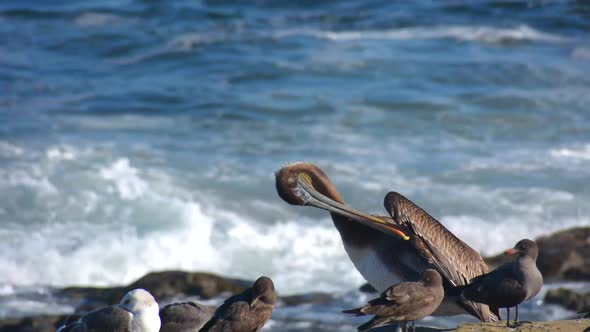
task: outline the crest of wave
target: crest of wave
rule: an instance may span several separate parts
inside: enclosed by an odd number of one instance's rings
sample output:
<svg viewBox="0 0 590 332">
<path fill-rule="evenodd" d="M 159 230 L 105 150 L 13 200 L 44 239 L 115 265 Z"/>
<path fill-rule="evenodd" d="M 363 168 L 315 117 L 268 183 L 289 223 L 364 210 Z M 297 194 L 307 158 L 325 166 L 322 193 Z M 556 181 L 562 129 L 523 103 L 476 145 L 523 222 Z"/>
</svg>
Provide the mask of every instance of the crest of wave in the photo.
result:
<svg viewBox="0 0 590 332">
<path fill-rule="evenodd" d="M 519 25 L 519 26 L 508 28 L 503 28 L 484 26 L 444 26 L 422 27 L 411 27 L 395 29 L 383 30 L 351 31 L 324 31 L 304 29 L 298 30 L 289 30 L 276 33 L 277 38 L 301 35 L 336 41 L 367 40 L 402 40 L 425 39 L 443 39 L 447 38 L 465 41 L 473 41 L 489 43 L 498 43 L 516 41 L 565 42 L 567 38 L 560 36 L 539 31 L 526 25 Z"/>
</svg>

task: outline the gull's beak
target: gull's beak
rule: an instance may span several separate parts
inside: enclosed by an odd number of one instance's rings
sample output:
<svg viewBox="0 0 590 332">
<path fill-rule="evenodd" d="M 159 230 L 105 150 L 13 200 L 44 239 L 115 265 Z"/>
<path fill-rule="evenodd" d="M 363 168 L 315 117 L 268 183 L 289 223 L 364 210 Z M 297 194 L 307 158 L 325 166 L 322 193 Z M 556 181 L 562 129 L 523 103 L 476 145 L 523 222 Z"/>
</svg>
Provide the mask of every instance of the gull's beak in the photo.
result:
<svg viewBox="0 0 590 332">
<path fill-rule="evenodd" d="M 401 230 L 400 230 L 398 226 L 376 217 L 369 215 L 337 202 L 322 194 L 313 187 L 312 181 L 310 176 L 302 172 L 298 177 L 297 186 L 295 190 L 295 194 L 308 205 L 314 206 L 342 216 L 345 216 L 364 225 L 368 226 L 383 232 L 390 234 L 394 234 L 405 240 L 409 240 L 411 238 Z"/>
<path fill-rule="evenodd" d="M 515 254 L 519 251 L 515 250 L 517 249 L 511 248 L 507 250 L 506 249 L 505 254 L 506 254 L 510 255 Z"/>
</svg>

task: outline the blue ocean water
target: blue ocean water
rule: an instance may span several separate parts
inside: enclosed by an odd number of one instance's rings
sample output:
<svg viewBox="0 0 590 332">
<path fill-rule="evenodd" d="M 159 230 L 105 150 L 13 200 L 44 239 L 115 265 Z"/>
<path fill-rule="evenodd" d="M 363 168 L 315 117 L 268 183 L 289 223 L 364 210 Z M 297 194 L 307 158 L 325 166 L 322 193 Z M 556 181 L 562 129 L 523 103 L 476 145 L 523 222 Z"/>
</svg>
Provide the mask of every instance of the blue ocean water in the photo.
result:
<svg viewBox="0 0 590 332">
<path fill-rule="evenodd" d="M 346 306 L 360 304 L 359 295 L 351 291 L 364 282 L 348 259 L 327 213 L 286 205 L 275 193 L 273 172 L 288 162 L 311 161 L 325 170 L 351 205 L 367 212 L 383 212 L 382 199 L 389 190 L 401 192 L 431 213 L 462 239 L 485 254 L 494 254 L 525 237 L 533 238 L 562 228 L 590 224 L 590 3 L 584 1 L 324 1 L 54 1 L 0 1 L 0 296 L 2 317 L 41 312 L 66 312 L 71 309 L 45 296 L 49 288 L 71 285 L 115 285 L 129 282 L 150 271 L 168 269 L 204 270 L 242 278 L 270 275 L 283 295 L 317 290 L 338 293 Z M 269 330 L 349 328 L 358 322 L 339 315 L 342 303 L 318 313 L 279 311 Z M 568 313 L 537 303 L 528 305 L 531 317 L 562 317 Z"/>
</svg>

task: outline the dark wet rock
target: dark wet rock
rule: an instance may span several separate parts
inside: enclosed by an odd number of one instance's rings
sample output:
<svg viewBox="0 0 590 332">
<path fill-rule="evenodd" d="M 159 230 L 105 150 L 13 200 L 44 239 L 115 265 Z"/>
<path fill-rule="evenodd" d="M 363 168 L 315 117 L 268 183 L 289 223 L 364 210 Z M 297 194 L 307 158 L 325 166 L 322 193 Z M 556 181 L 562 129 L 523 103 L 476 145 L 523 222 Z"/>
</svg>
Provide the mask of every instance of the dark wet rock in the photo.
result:
<svg viewBox="0 0 590 332">
<path fill-rule="evenodd" d="M 244 280 L 225 278 L 211 273 L 195 272 L 172 271 L 158 272 L 150 273 L 126 287 L 130 290 L 137 288 L 143 288 L 151 292 L 156 299 L 182 294 L 189 296 L 197 296 L 203 299 L 210 299 L 226 293 L 238 293 L 244 291 L 247 287 L 251 286 L 253 282 Z"/>
<path fill-rule="evenodd" d="M 22 332 L 55 332 L 57 328 L 63 324 L 69 316 L 66 315 L 40 315 L 38 316 L 19 318 L 0 320 L 0 332 L 13 332 L 17 331 Z"/>
<path fill-rule="evenodd" d="M 566 308 L 577 312 L 580 311 L 584 311 L 588 308 L 590 308 L 590 291 L 584 294 L 578 293 L 572 290 L 564 288 L 560 288 L 554 289 L 548 291 L 545 297 L 545 303 L 556 304 L 561 305 Z"/>
<path fill-rule="evenodd" d="M 87 311 L 99 307 L 118 303 L 125 294 L 132 289 L 141 288 L 148 290 L 155 298 L 159 302 L 167 298 L 179 295 L 192 296 L 197 296 L 203 299 L 209 299 L 226 294 L 239 293 L 248 287 L 253 282 L 237 279 L 225 278 L 211 273 L 195 272 L 173 271 L 163 271 L 150 273 L 130 284 L 126 286 L 104 288 L 100 287 L 71 287 L 65 288 L 57 292 L 57 296 L 68 298 L 78 303 L 77 308 L 81 311 Z"/>
<path fill-rule="evenodd" d="M 168 298 L 183 296 L 196 296 L 202 299 L 207 299 L 241 292 L 248 287 L 252 285 L 252 281 L 238 279 L 226 278 L 210 273 L 175 271 L 152 272 L 126 286 L 106 287 L 69 287 L 57 290 L 54 295 L 73 303 L 76 307 L 76 313 L 84 313 L 101 307 L 118 303 L 127 292 L 136 288 L 142 288 L 148 290 L 160 303 Z M 29 317 L 0 320 L 0 332 L 18 331 L 29 332 L 34 332 L 54 331 L 65 322 L 72 315 L 40 315 Z"/>
<path fill-rule="evenodd" d="M 331 302 L 335 300 L 334 296 L 332 294 L 319 292 L 310 293 L 293 295 L 280 297 L 280 300 L 284 306 L 294 306 L 304 304 L 312 304 L 317 305 L 326 304 Z"/>
<path fill-rule="evenodd" d="M 537 260 L 537 265 L 543 276 L 546 281 L 566 280 L 573 281 L 586 281 L 590 280 L 590 227 L 579 227 L 558 232 L 550 235 L 537 238 L 536 241 L 539 247 L 539 256 Z M 501 254 L 493 257 L 485 258 L 486 263 L 490 266 L 490 271 L 504 263 L 514 258 Z"/>
</svg>

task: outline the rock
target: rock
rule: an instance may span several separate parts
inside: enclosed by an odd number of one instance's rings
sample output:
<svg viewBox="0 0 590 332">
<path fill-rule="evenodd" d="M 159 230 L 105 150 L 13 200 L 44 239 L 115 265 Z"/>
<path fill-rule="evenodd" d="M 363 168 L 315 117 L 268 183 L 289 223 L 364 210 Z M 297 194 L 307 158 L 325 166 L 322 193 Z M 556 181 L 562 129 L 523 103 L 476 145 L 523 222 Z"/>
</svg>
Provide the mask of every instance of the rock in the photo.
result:
<svg viewBox="0 0 590 332">
<path fill-rule="evenodd" d="M 590 327 L 590 320 L 584 319 L 579 319 L 577 320 L 547 321 L 539 322 L 523 323 L 515 327 L 506 327 L 506 321 L 490 323 L 478 323 L 462 324 L 457 327 L 455 331 L 458 332 L 499 332 L 503 331 L 518 332 L 558 332 L 589 331 Z"/>
<path fill-rule="evenodd" d="M 185 297 L 195 296 L 204 299 L 209 299 L 227 294 L 228 295 L 241 292 L 252 285 L 253 281 L 225 278 L 211 273 L 174 271 L 152 272 L 126 286 L 104 287 L 68 287 L 55 291 L 55 296 L 68 300 L 76 307 L 76 313 L 84 313 L 105 306 L 119 303 L 123 296 L 132 289 L 141 288 L 148 290 L 158 302 L 166 302 L 167 299 L 180 296 Z"/>
<path fill-rule="evenodd" d="M 304 304 L 312 304 L 316 305 L 329 303 L 335 300 L 334 296 L 332 294 L 319 292 L 313 292 L 315 293 L 310 293 L 293 295 L 280 297 L 280 301 L 286 306 L 294 306 Z"/>
<path fill-rule="evenodd" d="M 237 293 L 241 292 L 253 283 L 250 281 L 226 278 L 211 273 L 195 272 L 173 271 L 163 271 L 150 273 L 130 284 L 125 286 L 105 288 L 99 287 L 69 287 L 58 291 L 56 295 L 74 300 L 79 303 L 77 307 L 81 311 L 88 311 L 99 307 L 118 303 L 127 292 L 136 288 L 142 288 L 148 290 L 155 298 L 159 302 L 169 297 L 180 295 L 191 296 L 197 296 L 203 299 L 210 299 L 224 294 Z"/>
<path fill-rule="evenodd" d="M 590 292 L 583 294 L 578 293 L 566 288 L 559 288 L 557 289 L 553 289 L 548 291 L 545 297 L 545 302 L 552 304 L 557 304 L 561 305 L 570 310 L 577 311 L 584 311 L 588 308 L 590 308 Z"/>
<path fill-rule="evenodd" d="M 17 331 L 22 332 L 55 332 L 57 328 L 65 322 L 68 317 L 67 315 L 40 315 L 37 316 L 0 320 L 0 332 L 13 332 Z"/>
<path fill-rule="evenodd" d="M 590 280 L 590 227 L 579 227 L 558 232 L 550 235 L 537 238 L 536 241 L 539 247 L 539 256 L 537 262 L 538 267 L 546 281 L 568 280 L 569 281 L 586 281 Z M 512 259 L 511 257 L 502 254 L 484 259 L 489 266 L 493 270 L 500 265 Z"/>
<path fill-rule="evenodd" d="M 167 271 L 163 272 L 156 272 L 148 274 L 138 280 L 127 286 L 125 292 L 137 288 L 143 288 L 151 292 L 157 300 L 179 294 L 183 294 L 189 296 L 197 296 L 203 299 L 210 299 L 221 295 L 225 293 L 238 293 L 243 291 L 252 285 L 253 281 L 226 278 L 210 273 L 194 272 L 172 271 Z"/>
<path fill-rule="evenodd" d="M 55 291 L 55 296 L 70 300 L 76 305 L 76 313 L 84 313 L 105 306 L 119 303 L 124 295 L 129 291 L 136 288 L 143 288 L 149 291 L 160 302 L 167 298 L 180 295 L 189 296 L 197 296 L 203 299 L 210 299 L 224 294 L 228 295 L 241 292 L 252 285 L 252 281 L 228 278 L 209 273 L 174 271 L 152 272 L 126 286 L 106 287 L 68 287 Z M 69 315 L 40 315 L 38 316 L 0 320 L 0 332 L 18 331 L 27 332 L 34 332 L 54 331 L 65 322 Z"/>
</svg>

